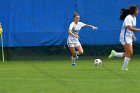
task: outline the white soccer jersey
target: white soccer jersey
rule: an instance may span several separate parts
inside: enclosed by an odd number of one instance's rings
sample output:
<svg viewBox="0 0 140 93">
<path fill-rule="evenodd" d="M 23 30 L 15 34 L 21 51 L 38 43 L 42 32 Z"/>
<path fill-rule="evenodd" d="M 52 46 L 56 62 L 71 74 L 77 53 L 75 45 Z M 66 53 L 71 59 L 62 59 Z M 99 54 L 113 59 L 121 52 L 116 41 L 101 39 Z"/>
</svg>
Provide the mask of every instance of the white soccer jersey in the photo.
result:
<svg viewBox="0 0 140 93">
<path fill-rule="evenodd" d="M 81 28 L 87 24 L 81 23 L 83 22 L 78 22 L 78 24 L 75 24 L 75 22 L 72 22 L 70 25 L 69 29 L 71 30 L 73 34 L 78 35 Z M 79 41 L 79 39 L 74 37 L 70 35 L 68 37 L 67 43 L 68 41 L 68 45 L 70 43 L 78 43 Z"/>
<path fill-rule="evenodd" d="M 120 41 L 123 45 L 128 43 L 132 44 L 133 38 L 132 40 L 133 31 L 131 31 L 126 27 L 130 26 L 135 27 L 136 25 L 136 17 L 131 16 L 133 15 L 130 15 L 126 16 L 126 17 L 123 23 L 120 35 Z"/>
</svg>

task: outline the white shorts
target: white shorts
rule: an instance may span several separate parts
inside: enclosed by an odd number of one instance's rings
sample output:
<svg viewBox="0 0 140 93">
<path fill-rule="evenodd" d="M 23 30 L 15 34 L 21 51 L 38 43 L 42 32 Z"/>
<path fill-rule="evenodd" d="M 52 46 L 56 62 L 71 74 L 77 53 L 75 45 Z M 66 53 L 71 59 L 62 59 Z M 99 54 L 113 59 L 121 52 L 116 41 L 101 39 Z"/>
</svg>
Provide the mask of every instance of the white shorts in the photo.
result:
<svg viewBox="0 0 140 93">
<path fill-rule="evenodd" d="M 124 36 L 126 37 L 123 36 L 120 36 L 120 41 L 122 45 L 129 44 L 133 45 L 132 44 L 133 41 L 132 38 L 128 37 Z"/>
<path fill-rule="evenodd" d="M 68 47 L 76 47 L 81 46 L 80 42 L 76 42 L 78 43 L 68 43 Z"/>
</svg>

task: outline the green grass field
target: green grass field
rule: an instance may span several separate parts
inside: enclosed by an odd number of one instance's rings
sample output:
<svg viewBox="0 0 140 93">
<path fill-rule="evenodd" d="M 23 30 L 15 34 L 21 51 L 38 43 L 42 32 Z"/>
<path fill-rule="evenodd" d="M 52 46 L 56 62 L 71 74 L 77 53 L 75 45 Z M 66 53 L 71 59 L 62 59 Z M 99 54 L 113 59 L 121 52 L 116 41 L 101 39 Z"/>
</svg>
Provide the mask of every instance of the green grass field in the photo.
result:
<svg viewBox="0 0 140 93">
<path fill-rule="evenodd" d="M 93 63 L 93 59 L 81 58 L 77 61 L 77 66 L 72 68 L 70 59 L 65 60 L 51 61 L 11 61 L 5 62 L 5 64 L 0 63 L 0 93 L 139 93 L 140 89 L 140 61 L 138 57 L 132 59 L 130 64 L 129 65 L 129 70 L 127 71 L 121 71 L 121 67 L 123 63 L 123 59 L 108 60 L 104 58 L 102 58 L 103 64 L 101 67 L 94 66 Z"/>
</svg>

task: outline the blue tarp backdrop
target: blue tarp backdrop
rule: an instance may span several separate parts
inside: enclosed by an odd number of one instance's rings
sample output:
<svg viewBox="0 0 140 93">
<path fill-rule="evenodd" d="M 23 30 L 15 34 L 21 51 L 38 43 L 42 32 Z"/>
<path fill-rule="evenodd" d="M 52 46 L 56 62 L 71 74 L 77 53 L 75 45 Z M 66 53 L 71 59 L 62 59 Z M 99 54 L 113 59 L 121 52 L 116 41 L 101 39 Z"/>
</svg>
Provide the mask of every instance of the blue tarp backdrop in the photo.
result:
<svg viewBox="0 0 140 93">
<path fill-rule="evenodd" d="M 74 11 L 78 11 L 81 17 L 81 21 L 85 23 L 90 24 L 97 26 L 100 28 L 96 31 L 94 31 L 90 28 L 83 28 L 80 32 L 80 40 L 82 44 L 89 45 L 103 45 L 120 44 L 119 41 L 119 35 L 122 23 L 123 22 L 119 21 L 120 9 L 125 7 L 129 7 L 129 5 L 134 4 L 140 4 L 140 0 L 0 0 L 0 20 L 2 23 L 3 28 L 4 46 L 9 47 L 31 46 L 40 46 L 61 45 L 66 45 L 66 43 L 68 35 L 68 29 L 69 25 L 73 20 L 73 15 Z M 140 27 L 140 14 L 137 18 L 137 27 Z M 140 33 L 136 33 L 137 39 L 138 39 L 137 43 L 140 43 Z"/>
</svg>

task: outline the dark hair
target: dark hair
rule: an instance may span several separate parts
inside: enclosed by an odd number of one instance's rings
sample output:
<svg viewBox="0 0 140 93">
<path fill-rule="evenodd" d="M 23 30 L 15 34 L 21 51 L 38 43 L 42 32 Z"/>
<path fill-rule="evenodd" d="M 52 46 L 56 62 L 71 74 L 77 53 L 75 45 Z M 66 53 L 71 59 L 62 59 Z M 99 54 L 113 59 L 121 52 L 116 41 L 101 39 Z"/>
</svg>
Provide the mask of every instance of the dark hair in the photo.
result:
<svg viewBox="0 0 140 93">
<path fill-rule="evenodd" d="M 122 8 L 121 11 L 120 20 L 124 20 L 126 16 L 130 14 L 133 15 L 138 8 L 138 5 L 132 5 L 128 8 L 130 9 Z"/>
<path fill-rule="evenodd" d="M 75 11 L 73 17 L 76 18 L 74 17 L 78 16 L 80 15 L 76 12 Z"/>
</svg>

